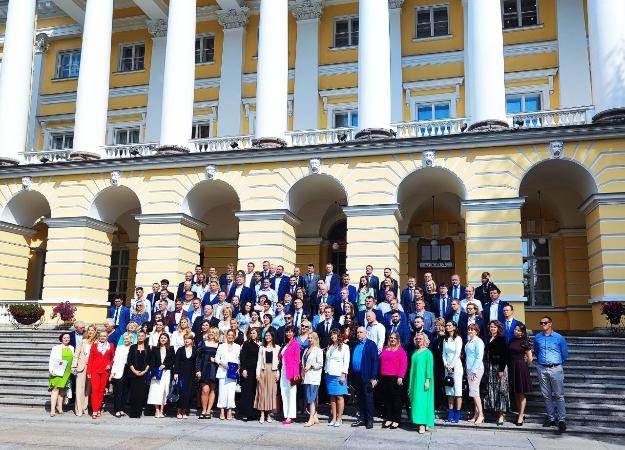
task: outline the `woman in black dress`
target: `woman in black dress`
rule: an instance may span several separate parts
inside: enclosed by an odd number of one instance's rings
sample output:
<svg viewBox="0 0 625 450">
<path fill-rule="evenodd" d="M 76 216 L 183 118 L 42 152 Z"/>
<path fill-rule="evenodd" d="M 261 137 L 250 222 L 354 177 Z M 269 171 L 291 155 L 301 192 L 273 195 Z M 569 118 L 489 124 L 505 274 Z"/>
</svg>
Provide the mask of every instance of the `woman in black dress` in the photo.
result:
<svg viewBox="0 0 625 450">
<path fill-rule="evenodd" d="M 531 381 L 529 369 L 533 359 L 531 348 L 527 334 L 526 327 L 523 323 L 518 323 L 514 330 L 514 339 L 509 343 L 510 363 L 509 383 L 511 392 L 515 394 L 516 401 L 519 411 L 518 419 L 515 425 L 522 426 L 524 422 L 525 409 L 526 405 L 526 394 L 531 391 Z"/>
<path fill-rule="evenodd" d="M 196 376 L 199 381 L 201 388 L 201 404 L 202 410 L 199 419 L 210 419 L 212 416 L 212 408 L 215 401 L 217 364 L 215 361 L 215 357 L 218 345 L 219 329 L 210 327 L 209 321 L 205 320 L 201 324 L 202 338 L 197 346 L 196 369 Z"/>
<path fill-rule="evenodd" d="M 240 380 L 241 388 L 241 394 L 239 406 L 239 410 L 241 413 L 244 421 L 253 420 L 258 420 L 258 414 L 254 407 L 254 403 L 256 392 L 256 387 L 257 383 L 256 376 L 256 368 L 258 360 L 259 348 L 259 333 L 257 328 L 248 328 L 247 339 L 243 344 L 240 354 L 240 364 L 241 376 Z"/>
<path fill-rule="evenodd" d="M 127 360 L 130 398 L 129 418 L 140 418 L 146 400 L 147 388 L 147 380 L 146 375 L 150 369 L 150 364 L 151 356 L 149 347 L 146 341 L 146 335 L 144 331 L 139 331 L 137 337 L 137 342 L 130 347 Z"/>
<path fill-rule="evenodd" d="M 177 403 L 177 419 L 187 418 L 190 404 L 194 389 L 195 381 L 196 357 L 197 353 L 194 344 L 194 338 L 191 333 L 187 333 L 184 337 L 184 346 L 178 349 L 175 355 L 173 374 L 174 381 L 178 383 L 179 389 L 179 399 Z"/>
<path fill-rule="evenodd" d="M 436 410 L 443 408 L 447 403 L 447 399 L 444 388 L 445 369 L 443 363 L 443 346 L 445 339 L 445 321 L 442 317 L 435 320 L 435 334 L 431 340 L 429 348 L 434 357 L 434 384 L 435 394 L 434 398 Z"/>
<path fill-rule="evenodd" d="M 498 418 L 497 425 L 499 426 L 503 425 L 505 412 L 509 410 L 510 403 L 509 399 L 508 372 L 507 366 L 509 361 L 509 353 L 503 335 L 503 324 L 497 320 L 492 320 L 489 324 L 488 337 L 485 343 L 484 359 L 485 373 L 487 380 L 487 393 L 484 399 L 485 409 L 494 410 Z"/>
</svg>

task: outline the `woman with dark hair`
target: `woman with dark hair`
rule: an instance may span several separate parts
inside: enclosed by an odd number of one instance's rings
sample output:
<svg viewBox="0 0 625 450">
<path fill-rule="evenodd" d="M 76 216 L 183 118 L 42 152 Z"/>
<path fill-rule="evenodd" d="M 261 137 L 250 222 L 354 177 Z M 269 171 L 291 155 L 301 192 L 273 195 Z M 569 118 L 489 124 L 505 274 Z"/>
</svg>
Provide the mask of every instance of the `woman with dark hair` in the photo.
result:
<svg viewBox="0 0 625 450">
<path fill-rule="evenodd" d="M 195 383 L 195 374 L 197 353 L 194 343 L 194 336 L 189 332 L 184 337 L 184 346 L 180 348 L 176 351 L 173 369 L 173 377 L 179 388 L 179 399 L 177 403 L 177 419 L 188 418 L 188 414 Z"/>
<path fill-rule="evenodd" d="M 151 380 L 147 403 L 155 406 L 155 418 L 164 418 L 164 407 L 169 392 L 169 388 L 171 377 L 171 370 L 174 363 L 175 353 L 170 341 L 170 335 L 163 332 L 159 338 L 158 344 L 151 353 L 152 360 L 150 365 L 151 367 Z"/>
<path fill-rule="evenodd" d="M 369 285 L 369 279 L 365 276 L 360 276 L 359 286 L 357 290 L 357 299 L 356 303 L 358 311 L 363 311 L 366 309 L 365 302 L 367 297 L 375 297 L 375 292 L 374 288 Z"/>
<path fill-rule="evenodd" d="M 445 372 L 443 361 L 443 346 L 445 338 L 445 321 L 441 318 L 437 318 L 435 321 L 435 333 L 429 346 L 434 358 L 434 393 L 435 409 L 442 409 L 446 397 L 444 384 Z"/>
<path fill-rule="evenodd" d="M 248 325 L 249 328 L 255 328 L 257 329 L 262 340 L 261 328 L 262 329 L 263 328 L 263 324 L 260 320 L 260 315 L 258 311 L 253 310 L 250 314 L 251 319 Z"/>
<path fill-rule="evenodd" d="M 348 345 L 350 349 L 353 349 L 357 342 L 358 341 L 356 331 L 357 333 L 358 323 L 355 314 L 351 313 L 343 316 L 344 320 L 342 334 L 341 338 L 342 338 L 344 343 Z"/>
<path fill-rule="evenodd" d="M 350 359 L 350 351 L 349 346 L 344 344 L 338 329 L 335 328 L 330 331 L 329 340 L 330 344 L 326 351 L 325 374 L 327 392 L 330 397 L 331 409 L 331 416 L 328 426 L 340 427 L 342 424 L 342 419 L 344 407 L 344 395 L 348 395 L 348 387 L 347 376 L 349 371 Z"/>
<path fill-rule="evenodd" d="M 131 345 L 129 350 L 127 359 L 130 399 L 129 417 L 134 418 L 140 418 L 146 398 L 146 376 L 150 369 L 151 359 L 150 347 L 146 341 L 146 335 L 143 331 L 139 331 L 137 335 L 137 342 Z"/>
<path fill-rule="evenodd" d="M 400 344 L 400 336 L 396 331 L 389 334 L 387 345 L 380 355 L 380 380 L 385 406 L 384 422 L 381 428 L 387 428 L 394 429 L 398 428 L 401 420 L 402 402 L 403 387 L 407 369 L 407 357 L 406 353 Z"/>
<path fill-rule="evenodd" d="M 254 408 L 260 411 L 260 423 L 265 423 L 265 416 L 268 423 L 272 422 L 271 413 L 276 407 L 277 383 L 279 379 L 278 364 L 278 356 L 280 348 L 275 342 L 275 330 L 271 327 L 265 334 L 262 340 L 263 344 L 259 350 L 259 355 L 256 369 L 257 387 Z"/>
<path fill-rule="evenodd" d="M 66 388 L 69 383 L 69 378 L 71 371 L 72 362 L 74 355 L 74 349 L 70 344 L 71 337 L 69 332 L 65 332 L 60 334 L 58 339 L 60 343 L 52 347 L 49 360 L 49 389 L 51 393 L 50 408 L 50 416 L 55 417 L 55 409 L 59 414 L 63 413 L 62 407 Z"/>
<path fill-rule="evenodd" d="M 258 412 L 254 409 L 254 399 L 256 391 L 256 387 L 257 383 L 255 374 L 258 361 L 259 349 L 259 334 L 257 329 L 253 328 L 249 328 L 246 336 L 246 340 L 241 347 L 240 359 L 241 377 L 240 381 L 241 389 L 241 395 L 239 405 L 239 409 L 244 421 L 255 420 Z"/>
<path fill-rule="evenodd" d="M 445 385 L 445 389 L 448 402 L 448 413 L 447 422 L 460 423 L 462 400 L 462 387 L 463 367 L 461 357 L 463 344 L 461 338 L 458 334 L 456 325 L 452 320 L 448 320 L 445 325 L 445 330 L 446 336 L 443 345 L 443 361 L 445 369 L 445 378 L 451 376 L 453 380 L 453 385 Z"/>
<path fill-rule="evenodd" d="M 524 423 L 524 419 L 526 403 L 526 394 L 531 392 L 531 381 L 529 369 L 533 359 L 531 347 L 527 334 L 526 326 L 522 323 L 518 323 L 514 330 L 514 338 L 510 343 L 508 348 L 510 357 L 510 363 L 509 384 L 511 392 L 515 394 L 516 402 L 519 409 L 519 413 L 516 425 L 521 427 Z"/>
<path fill-rule="evenodd" d="M 484 401 L 485 409 L 494 410 L 498 417 L 497 425 L 500 426 L 504 424 L 504 414 L 509 408 L 508 368 L 509 354 L 503 335 L 503 324 L 497 320 L 491 320 L 489 324 L 488 337 L 485 346 L 485 354 L 484 358 L 485 366 L 485 371 L 487 378 L 487 393 Z"/>
<path fill-rule="evenodd" d="M 262 318 L 262 321 L 263 325 L 260 331 L 261 340 L 262 338 L 263 340 L 265 335 L 270 329 L 275 331 L 277 330 L 272 326 L 273 317 L 272 314 L 268 313 L 265 313 Z"/>
<path fill-rule="evenodd" d="M 210 419 L 212 416 L 212 408 L 215 401 L 217 365 L 215 361 L 215 357 L 219 343 L 218 344 L 219 330 L 216 328 L 210 328 L 210 321 L 204 320 L 201 326 L 201 339 L 197 344 L 196 371 L 196 375 L 201 387 L 200 397 L 201 405 L 201 412 L 198 419 Z"/>
<path fill-rule="evenodd" d="M 238 322 L 240 331 L 247 335 L 248 327 L 251 321 L 251 314 L 253 309 L 251 301 L 245 301 L 242 306 L 241 304 L 240 311 L 235 318 Z"/>
<path fill-rule="evenodd" d="M 280 390 L 281 391 L 284 420 L 282 422 L 283 425 L 287 425 L 292 424 L 297 414 L 297 385 L 300 381 L 300 360 L 301 348 L 298 342 L 295 338 L 297 334 L 297 329 L 291 325 L 285 326 L 285 344 L 282 348 L 279 354 L 279 358 L 282 362 Z"/>
</svg>

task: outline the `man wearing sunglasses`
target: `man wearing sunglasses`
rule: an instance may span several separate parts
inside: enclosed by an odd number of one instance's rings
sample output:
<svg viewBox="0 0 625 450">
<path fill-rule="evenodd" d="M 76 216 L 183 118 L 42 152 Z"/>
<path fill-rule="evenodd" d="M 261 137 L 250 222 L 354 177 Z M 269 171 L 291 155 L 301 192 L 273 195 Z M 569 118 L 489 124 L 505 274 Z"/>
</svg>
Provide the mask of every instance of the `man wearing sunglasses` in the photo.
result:
<svg viewBox="0 0 625 450">
<path fill-rule="evenodd" d="M 539 321 L 542 331 L 536 334 L 534 341 L 533 348 L 537 361 L 537 370 L 539 385 L 546 404 L 547 414 L 543 427 L 557 426 L 560 433 L 566 431 L 566 417 L 564 393 L 564 376 L 562 364 L 566 361 L 568 354 L 567 344 L 563 336 L 553 330 L 552 320 L 550 316 L 545 316 Z"/>
</svg>

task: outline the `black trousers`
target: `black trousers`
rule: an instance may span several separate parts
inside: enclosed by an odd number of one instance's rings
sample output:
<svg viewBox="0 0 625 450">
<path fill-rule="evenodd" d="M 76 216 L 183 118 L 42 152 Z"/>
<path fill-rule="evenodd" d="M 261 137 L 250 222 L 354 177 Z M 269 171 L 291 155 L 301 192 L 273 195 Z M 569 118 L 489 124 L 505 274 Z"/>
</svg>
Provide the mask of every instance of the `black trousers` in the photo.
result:
<svg viewBox="0 0 625 450">
<path fill-rule="evenodd" d="M 402 401 L 402 391 L 403 386 L 397 385 L 397 376 L 380 376 L 380 383 L 384 401 L 384 418 L 388 421 L 399 423 L 401 419 Z"/>
<path fill-rule="evenodd" d="M 136 418 L 141 417 L 143 408 L 147 398 L 147 392 L 148 388 L 145 377 L 133 377 L 129 379 L 130 401 L 129 417 Z"/>
<path fill-rule="evenodd" d="M 126 375 L 119 379 L 112 379 L 111 383 L 113 387 L 114 401 L 114 412 L 120 412 L 124 411 L 124 405 L 125 407 L 127 389 L 128 385 Z"/>
<path fill-rule="evenodd" d="M 255 394 L 256 396 L 257 381 L 255 377 L 255 371 L 248 371 L 248 377 L 246 378 L 240 377 L 241 392 L 240 401 L 238 407 L 240 414 L 249 419 L 254 420 L 259 415 L 258 411 L 254 408 Z"/>
<path fill-rule="evenodd" d="M 373 420 L 375 413 L 373 393 L 373 387 L 369 381 L 363 382 L 362 378 L 359 373 L 356 373 L 353 380 L 358 400 L 359 410 L 361 419 L 368 422 Z"/>
</svg>

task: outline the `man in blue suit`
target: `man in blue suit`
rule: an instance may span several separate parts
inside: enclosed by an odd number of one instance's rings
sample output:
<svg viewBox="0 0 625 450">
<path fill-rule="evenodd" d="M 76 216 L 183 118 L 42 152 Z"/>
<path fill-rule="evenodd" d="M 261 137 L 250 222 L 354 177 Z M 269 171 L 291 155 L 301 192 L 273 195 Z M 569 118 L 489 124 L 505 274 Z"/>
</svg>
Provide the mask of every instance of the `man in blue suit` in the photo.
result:
<svg viewBox="0 0 625 450">
<path fill-rule="evenodd" d="M 127 326 L 130 320 L 130 312 L 129 308 L 123 305 L 123 301 L 121 295 L 115 295 L 114 300 L 114 306 L 110 307 L 108 310 L 107 318 L 113 319 L 116 328 L 120 329 L 122 333 L 126 332 Z"/>
<path fill-rule="evenodd" d="M 279 301 L 283 301 L 284 295 L 289 289 L 289 277 L 284 274 L 284 267 L 281 265 L 277 265 L 275 275 L 271 281 L 271 286 L 277 293 Z"/>
<path fill-rule="evenodd" d="M 84 322 L 80 321 L 78 321 L 74 323 L 74 331 L 70 332 L 70 344 L 75 350 L 77 345 L 83 338 L 84 333 L 85 329 L 85 325 Z"/>
<path fill-rule="evenodd" d="M 244 283 L 246 278 L 242 275 L 237 275 L 235 283 L 231 288 L 227 299 L 229 303 L 236 294 L 239 298 L 240 302 L 239 304 L 242 305 L 248 301 L 252 301 L 252 297 L 250 288 L 246 287 Z"/>
<path fill-rule="evenodd" d="M 483 304 L 483 313 L 484 323 L 487 328 L 491 320 L 498 320 L 503 323 L 504 319 L 503 309 L 508 303 L 500 299 L 501 292 L 499 288 L 494 285 L 490 287 L 489 296 L 490 294 L 490 301 Z"/>
<path fill-rule="evenodd" d="M 418 290 L 419 288 L 416 287 L 416 281 L 415 277 L 409 277 L 407 283 L 407 287 L 403 289 L 400 295 L 400 301 L 404 311 L 408 316 L 415 311 L 415 299 L 422 297 L 422 290 L 419 297 Z"/>
<path fill-rule="evenodd" d="M 323 320 L 318 323 L 315 330 L 319 337 L 319 344 L 320 348 L 325 349 L 329 344 L 329 334 L 332 329 L 341 329 L 340 323 L 334 319 L 333 314 L 333 307 L 329 305 L 324 308 L 324 316 Z"/>
<path fill-rule="evenodd" d="M 375 313 L 377 322 L 382 323 L 384 322 L 384 317 L 381 311 L 375 308 L 375 299 L 372 297 L 367 297 L 365 301 L 365 310 L 358 312 L 357 317 L 359 324 L 363 324 L 367 323 L 366 320 L 366 314 L 368 311 L 372 311 Z"/>
<path fill-rule="evenodd" d="M 358 343 L 354 347 L 351 358 L 352 379 L 357 395 L 359 406 L 359 419 L 351 425 L 353 427 L 366 426 L 367 430 L 373 428 L 373 420 L 375 412 L 373 391 L 378 382 L 379 360 L 376 343 L 366 337 L 366 327 L 360 326 L 357 330 Z"/>
<path fill-rule="evenodd" d="M 335 297 L 328 292 L 328 287 L 322 279 L 318 284 L 317 291 L 317 297 L 314 303 L 314 307 L 311 307 L 311 311 L 316 311 L 320 303 L 325 303 L 329 305 L 335 305 Z"/>
<path fill-rule="evenodd" d="M 403 320 L 400 314 L 400 311 L 396 310 L 390 313 L 390 321 L 384 324 L 386 329 L 386 340 L 388 343 L 388 338 L 391 333 L 395 332 L 399 334 L 400 338 L 400 344 L 402 348 L 407 349 L 410 345 L 410 328 L 407 322 L 407 320 Z"/>
<path fill-rule="evenodd" d="M 448 295 L 448 288 L 446 283 L 442 282 L 439 286 L 439 294 L 433 301 L 433 311 L 438 319 L 440 317 L 445 318 L 451 311 L 451 299 Z"/>
<path fill-rule="evenodd" d="M 364 276 L 368 279 L 369 283 L 369 286 L 373 288 L 375 292 L 377 298 L 380 282 L 379 278 L 377 276 L 373 275 L 373 268 L 371 265 L 367 265 L 365 269 L 365 274 Z"/>
<path fill-rule="evenodd" d="M 227 263 L 226 273 L 220 275 L 219 278 L 219 285 L 223 285 L 227 284 L 227 275 L 230 274 L 234 276 L 235 276 L 235 265 L 232 263 Z"/>
<path fill-rule="evenodd" d="M 337 296 L 340 288 L 340 279 L 339 275 L 333 272 L 333 264 L 329 263 L 326 266 L 326 273 L 319 278 L 324 281 L 328 287 L 329 294 L 335 297 Z"/>
<path fill-rule="evenodd" d="M 425 331 L 431 335 L 435 332 L 435 314 L 425 309 L 425 303 L 424 299 L 420 299 L 415 302 L 415 312 L 409 315 L 410 326 L 414 329 L 414 321 L 416 317 L 420 317 L 423 319 Z"/>
<path fill-rule="evenodd" d="M 456 324 L 457 334 L 462 338 L 463 342 L 466 342 L 468 327 L 468 314 L 462 310 L 459 299 L 453 299 L 451 303 L 452 303 L 452 309 L 450 313 L 445 317 L 445 322 L 452 321 Z"/>
<path fill-rule="evenodd" d="M 351 304 L 352 310 L 354 314 L 357 309 L 355 302 L 350 299 L 349 296 L 348 289 L 344 286 L 340 291 L 339 298 L 334 300 L 333 306 L 335 311 L 335 318 L 338 320 L 344 313 L 345 315 L 346 304 Z"/>
<path fill-rule="evenodd" d="M 449 294 L 452 299 L 456 299 L 463 300 L 465 297 L 465 287 L 460 284 L 460 277 L 457 273 L 451 276 L 451 285 L 449 288 Z"/>
<path fill-rule="evenodd" d="M 356 287 L 352 286 L 350 283 L 350 277 L 348 274 L 344 274 L 341 278 L 341 286 L 339 292 L 343 289 L 347 289 L 348 291 L 348 297 L 351 302 L 355 304 L 357 299 L 357 291 Z"/>
<path fill-rule="evenodd" d="M 520 322 L 513 317 L 513 313 L 514 309 L 512 304 L 508 304 L 503 307 L 504 320 L 502 323 L 504 327 L 504 338 L 507 346 L 514 338 L 514 329 Z"/>
</svg>

